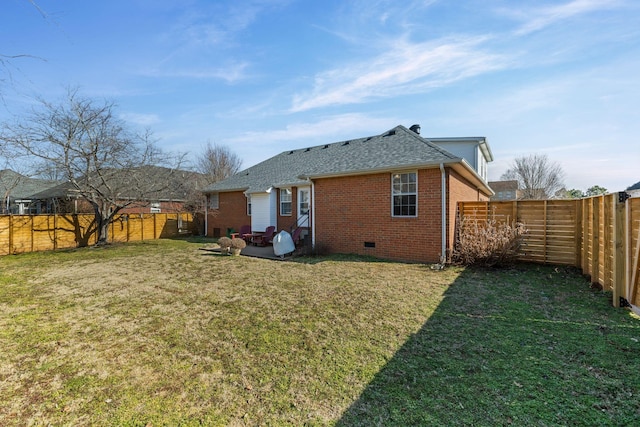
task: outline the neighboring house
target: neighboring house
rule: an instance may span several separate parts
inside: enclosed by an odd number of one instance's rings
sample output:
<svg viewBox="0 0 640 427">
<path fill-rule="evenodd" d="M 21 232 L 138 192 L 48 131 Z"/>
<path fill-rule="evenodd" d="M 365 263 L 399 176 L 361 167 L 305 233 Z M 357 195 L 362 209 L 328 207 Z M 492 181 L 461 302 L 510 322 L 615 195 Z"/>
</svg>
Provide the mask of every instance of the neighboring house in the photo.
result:
<svg viewBox="0 0 640 427">
<path fill-rule="evenodd" d="M 11 170 L 0 170 L 0 193 L 2 196 L 2 203 L 0 207 L 0 214 L 37 214 L 43 212 L 43 207 L 40 201 L 31 197 L 35 193 L 43 191 L 53 187 L 60 183 L 56 181 L 30 178 Z"/>
<path fill-rule="evenodd" d="M 626 189 L 626 192 L 632 197 L 640 197 L 640 181 L 630 186 Z"/>
<path fill-rule="evenodd" d="M 485 138 L 438 138 L 438 144 L 419 136 L 419 126 L 415 125 L 408 129 L 400 125 L 380 135 L 286 151 L 210 186 L 205 191 L 207 198 L 206 228 L 208 236 L 220 236 L 232 228 L 238 230 L 243 224 L 250 224 L 253 231 L 265 230 L 269 226 L 275 226 L 277 230 L 293 231 L 297 227 L 303 227 L 312 243 L 331 252 L 365 254 L 383 258 L 420 262 L 437 262 L 446 257 L 453 244 L 457 201 L 488 200 L 493 193 L 480 172 L 461 156 L 443 149 L 439 144 L 476 141 L 479 154 L 485 158 L 475 163 L 481 165 L 492 160 Z"/>
<path fill-rule="evenodd" d="M 162 213 L 185 212 L 191 204 L 196 204 L 202 190 L 205 186 L 205 176 L 198 173 L 161 167 L 146 166 L 135 170 L 135 174 L 127 173 L 127 179 L 120 180 L 116 178 L 110 179 L 111 192 L 118 194 L 118 203 L 131 203 L 119 212 L 124 213 Z M 80 196 L 71 183 L 66 182 L 33 195 L 32 198 L 39 200 L 45 213 L 94 213 L 89 203 Z M 118 171 L 111 171 L 117 176 Z"/>
<path fill-rule="evenodd" d="M 488 183 L 490 187 L 495 193 L 491 198 L 491 201 L 507 201 L 516 200 L 519 198 L 518 181 L 516 180 L 510 180 L 506 181 L 491 181 Z"/>
</svg>

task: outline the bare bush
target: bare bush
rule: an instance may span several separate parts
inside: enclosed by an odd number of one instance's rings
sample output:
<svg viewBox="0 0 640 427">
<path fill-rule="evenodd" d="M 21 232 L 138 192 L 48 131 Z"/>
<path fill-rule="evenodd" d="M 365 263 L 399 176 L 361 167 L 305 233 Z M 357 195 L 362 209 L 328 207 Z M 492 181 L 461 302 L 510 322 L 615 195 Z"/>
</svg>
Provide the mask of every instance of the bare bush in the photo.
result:
<svg viewBox="0 0 640 427">
<path fill-rule="evenodd" d="M 513 264 L 520 254 L 523 238 L 527 231 L 523 223 L 508 224 L 499 222 L 494 219 L 483 220 L 463 217 L 460 222 L 458 238 L 452 254 L 452 261 L 457 264 L 468 265 L 478 265 L 488 267 L 498 267 Z"/>
<path fill-rule="evenodd" d="M 230 247 L 233 249 L 243 249 L 246 247 L 246 243 L 243 239 L 239 238 L 234 238 L 231 240 Z"/>
<path fill-rule="evenodd" d="M 231 247 L 232 239 L 228 238 L 230 237 L 222 236 L 224 237 L 220 237 L 217 242 L 220 247 L 223 248 L 227 248 Z"/>
</svg>

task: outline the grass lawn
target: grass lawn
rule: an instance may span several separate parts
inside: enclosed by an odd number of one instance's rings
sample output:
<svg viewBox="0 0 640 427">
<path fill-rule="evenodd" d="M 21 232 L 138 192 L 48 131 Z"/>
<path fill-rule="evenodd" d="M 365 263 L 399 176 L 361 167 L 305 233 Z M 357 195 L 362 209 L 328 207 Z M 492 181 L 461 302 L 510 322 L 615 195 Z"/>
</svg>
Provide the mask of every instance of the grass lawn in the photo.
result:
<svg viewBox="0 0 640 427">
<path fill-rule="evenodd" d="M 610 295 L 595 290 L 573 269 L 526 265 L 497 272 L 457 268 L 435 271 L 424 265 L 392 263 L 344 255 L 287 262 L 224 256 L 199 250 L 204 244 L 195 240 L 163 240 L 98 248 L 0 257 L 0 425 L 103 425 L 126 426 L 195 425 L 475 425 L 637 425 L 640 415 L 640 319 L 610 305 Z"/>
</svg>

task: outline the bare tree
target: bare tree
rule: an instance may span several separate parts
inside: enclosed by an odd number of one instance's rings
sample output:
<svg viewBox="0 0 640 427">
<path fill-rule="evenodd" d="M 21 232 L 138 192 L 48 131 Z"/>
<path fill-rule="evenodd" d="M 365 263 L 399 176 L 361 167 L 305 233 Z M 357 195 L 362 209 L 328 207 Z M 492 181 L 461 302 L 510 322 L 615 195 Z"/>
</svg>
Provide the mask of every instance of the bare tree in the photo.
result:
<svg viewBox="0 0 640 427">
<path fill-rule="evenodd" d="M 216 144 L 212 145 L 210 141 L 208 141 L 201 154 L 196 160 L 196 170 L 207 177 L 207 184 L 212 184 L 228 177 L 238 172 L 242 164 L 242 160 L 226 146 Z"/>
<path fill-rule="evenodd" d="M 15 64 L 16 60 L 26 58 L 44 60 L 41 58 L 27 54 L 13 54 L 11 55 L 0 53 L 0 86 L 6 80 L 13 81 L 13 70 L 19 71 L 19 68 Z M 49 16 L 38 4 L 35 0 L 27 0 L 31 4 L 45 20 L 49 20 Z M 0 99 L 3 99 L 3 94 L 0 90 Z"/>
<path fill-rule="evenodd" d="M 0 130 L 0 141 L 8 144 L 21 154 L 46 163 L 50 169 L 62 171 L 68 187 L 68 192 L 85 201 L 90 205 L 95 215 L 90 232 L 98 232 L 98 243 L 107 243 L 108 229 L 115 216 L 125 207 L 145 201 L 150 201 L 167 188 L 173 168 L 152 168 L 153 166 L 168 165 L 169 159 L 157 149 L 148 131 L 140 135 L 127 129 L 126 124 L 114 116 L 115 104 L 109 101 L 99 102 L 81 97 L 76 89 L 69 89 L 65 100 L 58 104 L 41 101 L 41 105 L 25 118 L 10 124 L 3 124 Z M 178 165 L 175 159 L 173 167 Z"/>
<path fill-rule="evenodd" d="M 517 180 L 520 192 L 520 199 L 546 199 L 555 197 L 556 193 L 564 187 L 563 181 L 564 177 L 564 173 L 561 167 L 558 163 L 550 161 L 546 155 L 533 154 L 528 156 L 516 158 L 509 169 L 502 175 L 501 180 Z"/>
</svg>

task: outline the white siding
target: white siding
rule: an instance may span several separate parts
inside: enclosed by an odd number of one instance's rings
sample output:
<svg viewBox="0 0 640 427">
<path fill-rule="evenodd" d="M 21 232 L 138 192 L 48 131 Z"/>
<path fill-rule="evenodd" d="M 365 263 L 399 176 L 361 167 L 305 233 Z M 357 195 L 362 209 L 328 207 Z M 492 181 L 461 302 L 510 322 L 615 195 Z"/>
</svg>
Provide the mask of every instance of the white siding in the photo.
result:
<svg viewBox="0 0 640 427">
<path fill-rule="evenodd" d="M 487 181 L 487 174 L 488 164 L 486 159 L 482 153 L 480 146 L 476 146 L 476 157 L 478 160 L 478 164 L 476 168 L 477 171 L 480 176 L 486 181 Z"/>
<path fill-rule="evenodd" d="M 475 142 L 467 142 L 458 141 L 454 142 L 438 142 L 437 144 L 446 150 L 455 155 L 464 159 L 477 171 L 479 166 L 477 162 L 478 144 Z"/>
<path fill-rule="evenodd" d="M 251 195 L 252 206 L 251 225 L 253 231 L 263 231 L 269 226 L 276 226 L 276 197 L 275 190 L 269 193 L 255 194 Z"/>
<path fill-rule="evenodd" d="M 465 160 L 486 182 L 487 178 L 488 163 L 477 141 L 436 141 L 435 144 L 441 147 L 453 154 Z"/>
</svg>

